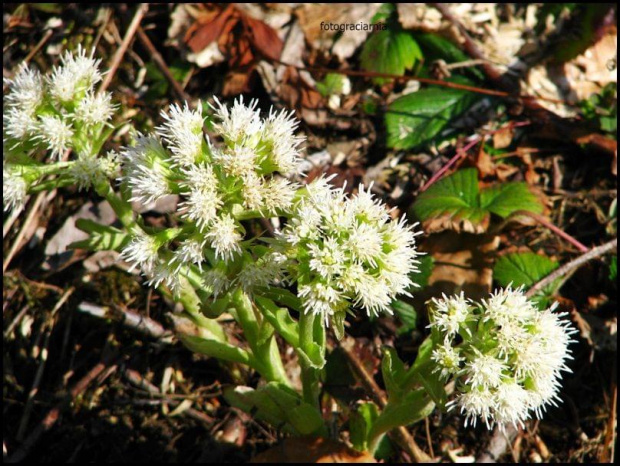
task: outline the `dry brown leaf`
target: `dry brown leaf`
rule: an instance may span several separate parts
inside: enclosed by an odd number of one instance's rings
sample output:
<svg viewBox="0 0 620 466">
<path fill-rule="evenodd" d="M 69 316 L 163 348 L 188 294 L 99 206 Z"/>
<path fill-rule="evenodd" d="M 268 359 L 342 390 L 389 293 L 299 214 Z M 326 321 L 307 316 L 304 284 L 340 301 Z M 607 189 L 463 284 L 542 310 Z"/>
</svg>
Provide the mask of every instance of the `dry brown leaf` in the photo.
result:
<svg viewBox="0 0 620 466">
<path fill-rule="evenodd" d="M 283 47 L 283 43 L 274 30 L 262 21 L 253 18 L 247 15 L 242 13 L 241 18 L 247 29 L 247 31 L 250 37 L 250 41 L 256 50 L 265 57 L 277 61 L 280 59 Z"/>
<path fill-rule="evenodd" d="M 372 455 L 366 452 L 357 452 L 344 444 L 330 439 L 309 437 L 292 437 L 286 439 L 278 445 L 254 457 L 250 462 L 253 463 L 377 463 Z"/>
<path fill-rule="evenodd" d="M 462 291 L 470 298 L 475 300 L 487 297 L 491 290 L 492 282 L 492 269 L 497 248 L 500 241 L 498 236 L 487 234 L 480 235 L 450 231 L 429 235 L 423 245 L 423 250 L 431 255 L 435 261 L 435 265 L 429 279 L 428 286 L 414 297 L 416 308 L 423 309 L 425 300 L 445 294 L 449 295 Z"/>
</svg>

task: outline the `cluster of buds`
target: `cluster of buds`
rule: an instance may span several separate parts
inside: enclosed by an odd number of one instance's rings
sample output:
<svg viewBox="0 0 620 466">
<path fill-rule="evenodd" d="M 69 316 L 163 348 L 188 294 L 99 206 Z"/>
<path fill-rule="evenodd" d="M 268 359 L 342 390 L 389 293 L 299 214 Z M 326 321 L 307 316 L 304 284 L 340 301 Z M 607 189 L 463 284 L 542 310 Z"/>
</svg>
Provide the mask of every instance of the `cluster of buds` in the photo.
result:
<svg viewBox="0 0 620 466">
<path fill-rule="evenodd" d="M 306 191 L 295 204 L 295 209 L 288 223 L 279 236 L 280 243 L 286 255 L 292 264 L 289 274 L 295 277 L 304 311 L 322 315 L 328 325 L 330 317 L 347 311 L 352 303 L 366 310 L 369 315 L 376 315 L 382 312 L 392 313 L 390 304 L 397 294 L 408 294 L 408 290 L 413 284 L 409 275 L 418 271 L 416 258 L 419 254 L 416 249 L 414 226 L 407 225 L 404 216 L 398 221 L 391 221 L 388 210 L 360 185 L 358 194 L 348 199 L 343 189 L 334 189 L 324 177 L 306 186 Z"/>
<path fill-rule="evenodd" d="M 477 418 L 481 418 L 489 428 L 496 423 L 503 428 L 506 424 L 521 425 L 534 413 L 540 418 L 547 404 L 555 405 L 558 400 L 561 372 L 570 370 L 565 363 L 571 358 L 568 346 L 572 341 L 571 335 L 577 331 L 570 327 L 570 321 L 565 319 L 566 313 L 554 312 L 558 303 L 541 312 L 524 294 L 522 288 L 514 289 L 509 287 L 491 294 L 489 299 L 477 304 L 466 299 L 463 294 L 451 298 L 433 299 L 431 303 L 430 325 L 435 343 L 432 358 L 437 365 L 435 369 L 446 379 L 452 378 L 456 379 L 456 398 L 448 404 L 450 408 L 458 407 L 466 417 L 466 422 L 476 423 Z"/>
<path fill-rule="evenodd" d="M 174 105 L 161 115 L 166 122 L 157 128 L 155 134 L 145 136 L 139 135 L 134 145 L 123 150 L 122 182 L 131 192 L 131 200 L 144 204 L 156 201 L 168 194 L 180 194 L 179 216 L 185 223 L 177 236 L 161 238 L 145 235 L 136 235 L 125 249 L 122 255 L 138 266 L 156 285 L 163 281 L 174 290 L 178 284 L 178 273 L 183 265 L 192 264 L 202 270 L 209 257 L 211 264 L 202 276 L 205 285 L 217 296 L 235 281 L 246 289 L 256 284 L 266 284 L 266 273 L 275 278 L 279 269 L 277 257 L 271 255 L 257 259 L 242 246 L 245 231 L 239 219 L 285 215 L 291 208 L 297 187 L 284 176 L 296 171 L 299 159 L 299 145 L 303 139 L 294 135 L 297 123 L 290 113 L 272 111 L 263 120 L 254 101 L 247 107 L 241 98 L 230 109 L 216 101 L 213 127 L 220 139 L 218 146 L 213 144 L 203 131 L 204 119 L 201 106 L 192 111 L 187 104 L 183 107 Z M 174 239 L 177 248 L 166 257 L 159 250 Z M 248 265 L 239 273 L 239 263 Z M 261 270 L 262 274 L 252 273 Z"/>
<path fill-rule="evenodd" d="M 98 178 L 113 176 L 118 167 L 114 154 L 101 158 L 96 157 L 105 138 L 105 133 L 115 109 L 108 92 L 96 92 L 95 87 L 103 77 L 98 68 L 101 61 L 88 56 L 80 46 L 76 53 L 67 52 L 61 58 L 61 64 L 45 77 L 34 69 L 22 64 L 12 79 L 5 79 L 9 91 L 3 100 L 3 151 L 3 178 L 10 188 L 3 197 L 5 210 L 21 209 L 28 189 L 36 176 L 29 176 L 28 163 L 35 164 L 28 157 L 35 151 L 46 150 L 58 160 L 69 150 L 74 151 L 77 160 L 68 167 L 75 183 L 81 188 L 87 187 Z M 13 161 L 18 161 L 22 168 L 10 166 Z"/>
</svg>

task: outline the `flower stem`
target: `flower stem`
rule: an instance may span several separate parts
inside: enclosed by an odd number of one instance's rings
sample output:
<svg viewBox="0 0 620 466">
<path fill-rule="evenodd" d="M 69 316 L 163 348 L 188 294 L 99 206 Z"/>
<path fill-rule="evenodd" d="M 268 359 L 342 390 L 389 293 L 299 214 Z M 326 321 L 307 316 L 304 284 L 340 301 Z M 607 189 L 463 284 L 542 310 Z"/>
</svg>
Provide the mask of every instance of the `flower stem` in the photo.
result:
<svg viewBox="0 0 620 466">
<path fill-rule="evenodd" d="M 320 392 L 318 374 L 319 376 L 319 370 L 313 367 L 303 358 L 300 359 L 302 385 L 303 389 L 303 397 L 305 401 L 320 410 L 319 396 Z M 315 313 L 301 313 L 299 318 L 300 350 L 308 355 L 312 351 L 311 347 L 314 343 L 314 331 Z"/>
</svg>

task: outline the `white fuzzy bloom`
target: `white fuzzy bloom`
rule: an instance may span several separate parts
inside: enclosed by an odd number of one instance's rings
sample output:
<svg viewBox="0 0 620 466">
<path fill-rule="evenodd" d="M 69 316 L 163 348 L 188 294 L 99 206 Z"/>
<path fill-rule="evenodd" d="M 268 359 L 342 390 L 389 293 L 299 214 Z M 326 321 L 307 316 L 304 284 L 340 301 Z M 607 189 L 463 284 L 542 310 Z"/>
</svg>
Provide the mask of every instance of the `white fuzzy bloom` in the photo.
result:
<svg viewBox="0 0 620 466">
<path fill-rule="evenodd" d="M 251 176 L 258 167 L 257 162 L 257 154 L 255 149 L 241 145 L 236 145 L 231 148 L 226 148 L 223 150 L 215 150 L 213 154 L 214 161 L 222 166 L 222 167 L 227 174 L 231 176 L 244 177 Z"/>
<path fill-rule="evenodd" d="M 3 207 L 5 212 L 11 211 L 22 211 L 27 194 L 28 184 L 23 176 L 19 172 L 18 170 L 8 165 L 3 165 Z"/>
<path fill-rule="evenodd" d="M 125 148 L 121 154 L 124 163 L 123 170 L 123 180 L 128 184 L 132 191 L 132 201 L 148 204 L 170 193 L 167 175 L 168 170 L 166 166 L 167 153 L 161 144 L 155 137 L 147 136 L 138 136 L 135 146 Z"/>
<path fill-rule="evenodd" d="M 568 346 L 573 341 L 571 337 L 576 331 L 565 318 L 567 314 L 554 312 L 558 304 L 540 312 L 524 293 L 522 287 L 514 290 L 510 287 L 504 290 L 498 290 L 487 300 L 477 304 L 467 302 L 463 297 L 434 301 L 436 307 L 431 313 L 431 324 L 447 337 L 443 344 L 434 349 L 432 359 L 441 364 L 442 356 L 454 343 L 450 337 L 460 329 L 463 321 L 471 321 L 467 332 L 460 332 L 462 340 L 456 349 L 461 357 L 452 372 L 442 371 L 442 375 L 452 374 L 457 381 L 457 396 L 450 406 L 459 406 L 466 417 L 466 424 L 480 416 L 489 427 L 496 424 L 503 429 L 508 423 L 519 427 L 534 413 L 540 418 L 547 405 L 556 405 L 559 399 L 561 372 L 570 371 L 566 363 L 571 358 Z M 458 318 L 450 319 L 450 308 Z"/>
<path fill-rule="evenodd" d="M 184 175 L 184 179 L 180 181 L 180 185 L 191 190 L 207 192 L 217 192 L 218 181 L 211 165 L 199 164 L 201 165 L 192 165 L 181 170 L 182 174 Z"/>
<path fill-rule="evenodd" d="M 458 333 L 460 329 L 472 320 L 472 306 L 470 301 L 466 299 L 462 291 L 460 295 L 449 298 L 443 293 L 443 299 L 432 298 L 431 304 L 431 322 L 428 327 L 435 327 L 444 334 L 445 338 L 451 338 Z"/>
<path fill-rule="evenodd" d="M 195 239 L 190 238 L 181 242 L 178 247 L 174 252 L 173 255 L 168 264 L 171 267 L 175 274 L 179 273 L 180 269 L 185 265 L 190 264 L 196 264 L 202 272 L 202 263 L 204 260 L 204 243 Z"/>
<path fill-rule="evenodd" d="M 203 276 L 204 281 L 207 287 L 211 289 L 212 293 L 215 298 L 229 287 L 231 283 L 226 274 L 222 270 L 218 269 L 213 269 L 206 272 Z"/>
<path fill-rule="evenodd" d="M 131 263 L 130 272 L 136 268 L 140 268 L 142 272 L 148 275 L 153 273 L 157 264 L 159 263 L 159 253 L 158 255 L 159 244 L 154 237 L 145 234 L 141 234 L 133 237 L 131 241 L 124 247 L 121 253 L 121 258 Z"/>
<path fill-rule="evenodd" d="M 84 50 L 79 46 L 77 51 L 74 53 L 67 51 L 61 59 L 63 65 L 56 67 L 48 79 L 51 95 L 58 101 L 62 103 L 70 102 L 82 94 L 92 90 L 97 83 L 101 80 L 102 76 L 99 71 L 100 59 L 95 59 L 91 56 L 87 56 Z"/>
<path fill-rule="evenodd" d="M 70 166 L 69 171 L 70 175 L 73 179 L 75 184 L 78 186 L 78 190 L 82 190 L 89 187 L 97 177 L 102 175 L 99 160 L 96 156 L 84 156 L 79 158 Z"/>
<path fill-rule="evenodd" d="M 285 178 L 273 178 L 261 185 L 261 195 L 265 209 L 270 213 L 276 213 L 280 210 L 289 210 L 292 205 L 296 190 L 296 186 L 292 184 Z"/>
<path fill-rule="evenodd" d="M 3 116 L 3 133 L 10 138 L 18 140 L 24 140 L 33 135 L 34 132 L 38 130 L 38 121 L 33 113 L 32 113 L 17 106 L 15 107 L 5 109 Z"/>
<path fill-rule="evenodd" d="M 4 79 L 4 84 L 10 87 L 10 91 L 3 101 L 9 107 L 16 108 L 32 117 L 36 109 L 43 102 L 44 90 L 43 79 L 37 70 L 30 68 L 26 64 L 22 64 L 19 68 L 13 79 Z"/>
<path fill-rule="evenodd" d="M 287 112 L 283 110 L 278 113 L 272 108 L 265 122 L 263 133 L 263 140 L 270 149 L 272 162 L 276 166 L 276 170 L 284 174 L 294 172 L 297 170 L 300 160 L 299 156 L 300 146 L 304 139 L 295 135 L 299 122 L 294 116 L 294 111 Z"/>
<path fill-rule="evenodd" d="M 460 356 L 458 349 L 445 342 L 443 344 L 435 348 L 432 353 L 431 358 L 438 365 L 432 372 L 440 372 L 440 378 L 445 379 L 452 375 L 459 373 L 461 362 L 465 359 Z"/>
<path fill-rule="evenodd" d="M 70 148 L 74 132 L 71 126 L 63 119 L 58 116 L 40 116 L 40 121 L 38 125 L 38 133 L 35 137 L 43 142 L 52 153 L 52 156 L 55 156 L 60 159 L 64 152 Z"/>
<path fill-rule="evenodd" d="M 156 264 L 153 268 L 144 273 L 148 279 L 146 283 L 150 286 L 157 288 L 163 283 L 167 287 L 176 295 L 180 291 L 181 285 L 181 279 L 179 274 L 174 272 L 171 268 L 164 263 L 161 262 Z"/>
<path fill-rule="evenodd" d="M 298 289 L 298 293 L 308 309 L 312 307 L 326 312 L 326 319 L 334 313 L 334 309 L 344 310 L 349 302 L 364 309 L 370 315 L 377 315 L 382 312 L 392 313 L 390 305 L 396 295 L 406 293 L 412 282 L 408 275 L 416 269 L 415 235 L 403 220 L 399 222 L 390 222 L 386 210 L 361 187 L 359 196 L 348 199 L 343 189 L 333 189 L 324 178 L 307 185 L 307 194 L 298 201 L 294 208 L 294 214 L 278 237 L 289 257 L 298 261 L 308 283 Z"/>
<path fill-rule="evenodd" d="M 241 253 L 241 248 L 239 244 L 242 239 L 242 235 L 238 231 L 234 220 L 228 213 L 226 215 L 216 218 L 211 225 L 211 228 L 205 236 L 211 241 L 211 246 L 215 249 L 216 257 L 220 258 L 226 262 L 231 261 L 235 254 Z"/>
<path fill-rule="evenodd" d="M 504 372 L 508 369 L 505 363 L 492 355 L 487 355 L 481 354 L 478 350 L 474 348 L 476 354 L 473 358 L 469 360 L 465 366 L 467 378 L 465 382 L 473 387 L 494 388 L 498 387 L 506 376 Z"/>
<path fill-rule="evenodd" d="M 190 192 L 185 201 L 179 204 L 182 218 L 195 222 L 197 227 L 201 232 L 205 231 L 217 217 L 218 210 L 222 205 L 222 201 L 215 190 L 207 190 L 195 189 Z"/>
<path fill-rule="evenodd" d="M 172 159 L 175 165 L 184 167 L 192 164 L 199 160 L 202 154 L 203 142 L 204 137 L 203 132 L 203 126 L 204 120 L 202 116 L 202 108 L 200 104 L 195 111 L 191 111 L 187 102 L 183 108 L 177 105 L 172 105 L 167 113 L 162 111 L 162 116 L 165 120 L 165 123 L 157 128 L 158 134 L 167 142 L 172 154 Z"/>
<path fill-rule="evenodd" d="M 507 322 L 523 322 L 531 320 L 536 314 L 537 310 L 534 304 L 526 298 L 523 292 L 523 287 L 513 290 L 510 286 L 505 289 L 499 290 L 491 295 L 490 299 L 485 302 L 486 314 L 485 320 L 491 319 L 496 323 L 500 325 Z"/>
<path fill-rule="evenodd" d="M 329 317 L 339 310 L 343 308 L 344 301 L 338 291 L 332 287 L 319 282 L 315 282 L 311 284 L 299 287 L 298 294 L 302 301 L 303 310 L 306 314 L 311 313 L 323 316 L 326 326 L 329 326 Z"/>
<path fill-rule="evenodd" d="M 224 137 L 227 143 L 231 145 L 242 144 L 248 147 L 255 147 L 263 129 L 263 124 L 257 109 L 258 101 L 254 100 L 250 102 L 249 106 L 244 105 L 243 100 L 243 95 L 229 108 L 223 104 L 216 98 L 215 101 L 216 105 L 211 107 L 215 110 L 215 115 L 218 122 L 214 124 L 214 128 Z"/>
<path fill-rule="evenodd" d="M 111 102 L 111 96 L 108 92 L 100 93 L 88 92 L 82 100 L 78 103 L 73 116 L 78 120 L 89 126 L 104 124 L 111 118 L 114 113 L 115 107 Z"/>
<path fill-rule="evenodd" d="M 236 280 L 246 292 L 250 292 L 255 287 L 262 286 L 266 286 L 283 280 L 286 267 L 287 259 L 283 254 L 276 252 L 271 252 L 254 262 L 246 264 L 238 275 Z"/>
<path fill-rule="evenodd" d="M 243 204 L 245 208 L 252 210 L 259 210 L 264 207 L 263 196 L 264 186 L 264 180 L 252 171 L 247 173 L 243 178 L 243 181 L 241 191 L 243 198 Z"/>
</svg>

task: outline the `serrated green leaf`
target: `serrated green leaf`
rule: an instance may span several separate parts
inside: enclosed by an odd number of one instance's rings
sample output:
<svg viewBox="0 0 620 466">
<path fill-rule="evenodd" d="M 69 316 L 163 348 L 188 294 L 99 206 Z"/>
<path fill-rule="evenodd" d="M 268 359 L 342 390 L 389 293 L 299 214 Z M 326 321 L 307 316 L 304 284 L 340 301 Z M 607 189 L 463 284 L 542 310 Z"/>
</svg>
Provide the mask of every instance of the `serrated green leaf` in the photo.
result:
<svg viewBox="0 0 620 466">
<path fill-rule="evenodd" d="M 396 149 L 411 149 L 431 141 L 454 120 L 461 115 L 480 99 L 480 95 L 467 91 L 449 88 L 429 87 L 403 96 L 391 103 L 385 117 L 389 146 Z"/>
<path fill-rule="evenodd" d="M 540 214 L 543 210 L 543 206 L 536 197 L 529 189 L 527 183 L 505 183 L 496 185 L 482 191 L 480 195 L 480 201 L 481 207 L 503 218 L 507 217 L 514 212 L 520 210 L 524 210 Z"/>
<path fill-rule="evenodd" d="M 257 305 L 264 316 L 278 332 L 287 343 L 294 347 L 299 347 L 299 329 L 298 324 L 290 315 L 289 310 L 283 307 L 279 307 L 269 299 L 258 296 L 253 297 Z"/>
<path fill-rule="evenodd" d="M 395 349 L 387 346 L 383 348 L 383 355 L 381 367 L 382 369 L 382 374 L 388 395 L 389 399 L 393 400 L 401 397 L 402 391 L 402 387 L 406 373 L 404 364 L 400 359 Z"/>
<path fill-rule="evenodd" d="M 479 200 L 478 175 L 476 169 L 472 168 L 458 171 L 434 184 L 424 192 L 419 195 L 413 206 L 413 211 L 416 217 L 423 221 L 446 215 L 455 220 L 468 220 L 475 224 L 481 224 L 488 216 L 488 211 L 480 207 Z"/>
<path fill-rule="evenodd" d="M 373 32 L 370 37 L 365 43 L 361 54 L 360 61 L 362 69 L 369 71 L 374 72 L 398 75 L 404 75 L 405 71 L 411 69 L 417 61 L 422 59 L 422 54 L 418 45 L 409 32 L 404 31 L 396 26 L 387 28 L 387 29 Z M 382 84 L 390 80 L 386 78 L 374 78 L 373 81 L 378 84 Z"/>
<path fill-rule="evenodd" d="M 550 258 L 529 252 L 527 253 L 517 253 L 507 254 L 499 258 L 496 263 L 493 270 L 493 274 L 495 281 L 503 287 L 512 284 L 513 287 L 523 286 L 527 289 L 544 278 L 558 268 L 559 264 Z M 555 293 L 562 282 L 560 278 L 542 290 L 535 299 L 538 303 L 540 307 L 545 307 L 548 303 L 548 298 Z"/>
</svg>

